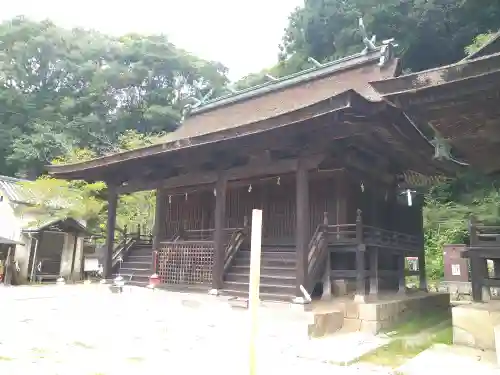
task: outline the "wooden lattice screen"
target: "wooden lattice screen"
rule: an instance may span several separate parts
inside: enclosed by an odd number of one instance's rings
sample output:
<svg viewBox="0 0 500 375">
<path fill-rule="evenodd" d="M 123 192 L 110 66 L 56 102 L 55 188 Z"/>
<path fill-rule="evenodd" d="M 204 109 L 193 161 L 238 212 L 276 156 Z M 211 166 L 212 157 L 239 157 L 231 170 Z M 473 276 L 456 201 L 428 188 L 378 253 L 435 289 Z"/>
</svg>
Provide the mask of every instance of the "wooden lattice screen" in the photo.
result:
<svg viewBox="0 0 500 375">
<path fill-rule="evenodd" d="M 158 273 L 161 283 L 166 284 L 210 284 L 212 281 L 212 272 L 214 257 L 214 241 L 179 241 L 175 242 L 163 242 L 161 248 L 158 253 Z"/>
</svg>

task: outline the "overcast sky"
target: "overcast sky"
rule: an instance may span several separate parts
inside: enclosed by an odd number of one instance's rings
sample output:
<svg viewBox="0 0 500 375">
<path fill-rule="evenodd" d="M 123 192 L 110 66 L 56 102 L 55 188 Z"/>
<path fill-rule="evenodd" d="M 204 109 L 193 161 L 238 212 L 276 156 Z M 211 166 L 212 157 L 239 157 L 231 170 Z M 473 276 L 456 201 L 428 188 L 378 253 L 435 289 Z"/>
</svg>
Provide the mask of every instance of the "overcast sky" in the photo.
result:
<svg viewBox="0 0 500 375">
<path fill-rule="evenodd" d="M 49 19 L 66 28 L 77 27 L 92 28 L 108 34 L 119 35 L 131 32 L 147 34 L 160 33 L 166 34 L 174 44 L 195 54 L 202 58 L 219 61 L 230 68 L 230 78 L 235 79 L 269 66 L 276 62 L 279 44 L 289 15 L 296 6 L 303 4 L 303 0 L 131 0 L 65 0 L 3 0 L 0 12 L 0 17 L 4 20 L 21 14 L 36 20 Z"/>
</svg>

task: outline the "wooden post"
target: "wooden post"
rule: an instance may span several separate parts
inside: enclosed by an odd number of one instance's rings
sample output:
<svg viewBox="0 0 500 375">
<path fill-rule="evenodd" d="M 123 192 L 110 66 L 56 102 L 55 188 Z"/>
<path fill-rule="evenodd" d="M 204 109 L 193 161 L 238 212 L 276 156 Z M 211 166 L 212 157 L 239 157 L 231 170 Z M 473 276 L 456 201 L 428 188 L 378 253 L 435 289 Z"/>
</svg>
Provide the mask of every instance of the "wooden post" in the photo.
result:
<svg viewBox="0 0 500 375">
<path fill-rule="evenodd" d="M 326 300 L 330 300 L 332 295 L 332 290 L 331 273 L 332 269 L 331 264 L 331 255 L 330 251 L 328 247 L 328 238 L 326 238 L 327 229 L 328 223 L 328 212 L 324 212 L 323 224 L 324 226 L 323 230 L 324 236 L 324 245 L 326 253 L 325 270 L 323 284 L 322 299 Z"/>
<path fill-rule="evenodd" d="M 363 233 L 362 212 L 360 209 L 358 209 L 356 219 L 356 238 L 357 242 L 356 257 L 356 292 L 355 301 L 360 302 L 364 302 L 366 294 L 366 270 L 365 259 L 366 247 L 364 243 Z"/>
<path fill-rule="evenodd" d="M 370 258 L 370 295 L 378 295 L 379 289 L 379 248 L 375 247 L 370 250 L 369 254 Z"/>
<path fill-rule="evenodd" d="M 301 159 L 299 159 L 297 168 L 296 179 L 296 255 L 297 259 L 296 266 L 296 297 L 294 300 L 295 303 L 305 303 L 307 302 L 303 295 L 300 286 L 307 287 L 306 282 L 307 278 L 308 262 L 309 226 L 309 190 L 308 171 L 303 163 Z"/>
<path fill-rule="evenodd" d="M 255 375 L 257 371 L 256 342 L 258 331 L 258 311 L 260 299 L 259 297 L 260 287 L 261 250 L 262 228 L 262 210 L 254 209 L 252 213 L 251 244 L 250 263 L 249 294 L 249 299 L 248 304 L 250 315 L 249 355 L 249 371 L 250 375 Z"/>
<path fill-rule="evenodd" d="M 116 187 L 112 185 L 108 185 L 108 201 L 107 232 L 106 241 L 104 262 L 103 267 L 103 279 L 110 279 L 112 276 L 112 260 L 114 244 L 114 240 L 116 221 L 116 215 L 118 196 L 116 192 Z"/>
<path fill-rule="evenodd" d="M 425 246 L 424 232 L 423 209 L 424 201 L 421 195 L 418 199 L 418 206 L 420 218 L 419 225 L 419 238 L 421 249 L 420 255 L 418 257 L 419 286 L 419 290 L 427 292 L 428 290 L 426 272 Z"/>
<path fill-rule="evenodd" d="M 156 192 L 155 217 L 154 225 L 153 230 L 153 241 L 152 246 L 153 250 L 158 250 L 159 245 L 163 238 L 162 239 L 163 234 L 162 225 L 165 219 L 165 214 L 166 202 L 165 191 L 162 189 L 157 189 Z"/>
<path fill-rule="evenodd" d="M 425 253 L 425 249 L 422 249 L 422 250 L 418 258 L 418 262 L 419 280 L 419 289 L 426 292 L 428 291 L 426 275 L 426 266 Z"/>
<path fill-rule="evenodd" d="M 474 302 L 483 302 L 482 289 L 483 280 L 481 279 L 483 275 L 482 274 L 481 258 L 477 256 L 471 255 L 470 258 L 471 280 L 472 298 Z M 471 246 L 477 246 L 478 244 L 477 225 L 477 221 L 475 217 L 471 214 L 469 221 L 469 238 Z"/>
<path fill-rule="evenodd" d="M 223 286 L 223 274 L 225 257 L 224 236 L 225 214 L 227 181 L 226 177 L 220 174 L 217 181 L 215 189 L 216 193 L 215 216 L 214 246 L 215 250 L 213 271 L 212 272 L 213 278 L 211 294 L 217 295 Z"/>
<path fill-rule="evenodd" d="M 397 259 L 397 264 L 398 286 L 398 294 L 402 295 L 406 294 L 406 284 L 405 263 L 405 255 L 406 254 L 402 253 L 396 255 Z"/>
</svg>

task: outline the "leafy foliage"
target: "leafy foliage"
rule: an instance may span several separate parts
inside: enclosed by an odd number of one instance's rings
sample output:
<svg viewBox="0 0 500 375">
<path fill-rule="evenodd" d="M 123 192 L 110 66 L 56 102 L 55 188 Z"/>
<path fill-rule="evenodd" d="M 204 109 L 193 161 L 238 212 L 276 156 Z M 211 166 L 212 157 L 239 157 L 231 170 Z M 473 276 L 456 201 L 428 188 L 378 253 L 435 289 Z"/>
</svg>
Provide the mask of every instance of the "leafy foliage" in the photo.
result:
<svg viewBox="0 0 500 375">
<path fill-rule="evenodd" d="M 180 117 L 180 109 L 191 95 L 201 95 L 211 88 L 217 91 L 226 84 L 226 68 L 219 63 L 203 61 L 174 46 L 163 36 L 150 36 L 128 35 L 118 38 L 80 29 L 68 30 L 60 28 L 49 21 L 35 22 L 20 17 L 0 24 L 0 138 L 0 173 L 11 175 L 15 174 L 35 178 L 43 171 L 43 165 L 62 155 L 67 155 L 75 148 L 89 149 L 99 154 L 113 151 L 119 135 L 127 130 L 136 130 L 143 133 L 170 131 L 177 127 Z"/>
</svg>

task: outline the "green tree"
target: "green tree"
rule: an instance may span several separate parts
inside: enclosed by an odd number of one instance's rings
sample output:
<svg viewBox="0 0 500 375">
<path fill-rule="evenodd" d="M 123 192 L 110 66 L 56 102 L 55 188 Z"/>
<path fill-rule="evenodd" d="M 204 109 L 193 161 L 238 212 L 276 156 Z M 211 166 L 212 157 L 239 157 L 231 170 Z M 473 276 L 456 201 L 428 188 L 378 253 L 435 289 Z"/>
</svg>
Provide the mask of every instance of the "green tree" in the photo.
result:
<svg viewBox="0 0 500 375">
<path fill-rule="evenodd" d="M 222 89 L 226 82 L 226 68 L 218 63 L 201 60 L 174 46 L 163 36 L 151 36 L 129 35 L 118 38 L 80 29 L 68 30 L 58 27 L 49 21 L 37 22 L 20 17 L 0 24 L 0 173 L 10 175 L 16 174 L 35 178 L 43 171 L 43 166 L 56 157 L 68 154 L 73 148 L 87 148 L 99 154 L 110 151 L 117 143 L 117 136 L 127 130 L 137 130 L 144 133 L 171 131 L 178 125 L 182 106 L 193 96 L 205 95 L 210 89 L 217 91 Z"/>
<path fill-rule="evenodd" d="M 88 228 L 93 234 L 104 234 L 106 230 L 107 212 L 106 187 L 105 182 L 88 183 L 81 181 L 69 181 L 53 179 L 47 176 L 42 176 L 35 181 L 22 183 L 23 188 L 30 190 L 33 196 L 37 197 L 32 206 L 24 208 L 25 212 L 36 214 L 37 223 L 47 222 L 56 218 L 65 218 L 69 217 L 86 220 Z M 146 191 L 130 194 L 120 195 L 117 210 L 117 231 L 122 233 L 126 225 L 129 229 L 134 229 L 138 224 L 151 230 L 153 223 L 154 215 L 155 191 Z M 114 152 L 121 152 L 150 145 L 161 141 L 161 136 L 143 134 L 136 131 L 129 130 L 119 136 L 116 145 L 112 148 Z M 98 156 L 93 150 L 76 148 L 70 150 L 67 154 L 54 160 L 54 164 L 62 164 L 93 159 Z"/>
</svg>

